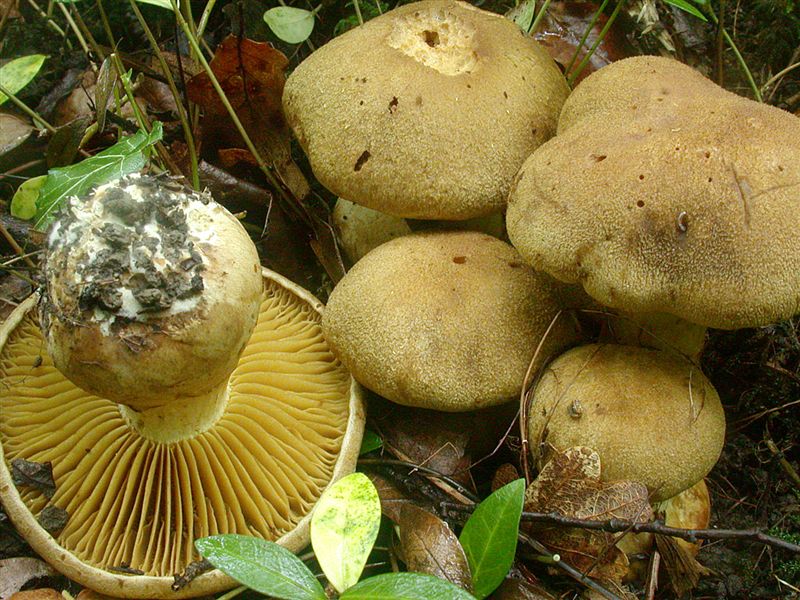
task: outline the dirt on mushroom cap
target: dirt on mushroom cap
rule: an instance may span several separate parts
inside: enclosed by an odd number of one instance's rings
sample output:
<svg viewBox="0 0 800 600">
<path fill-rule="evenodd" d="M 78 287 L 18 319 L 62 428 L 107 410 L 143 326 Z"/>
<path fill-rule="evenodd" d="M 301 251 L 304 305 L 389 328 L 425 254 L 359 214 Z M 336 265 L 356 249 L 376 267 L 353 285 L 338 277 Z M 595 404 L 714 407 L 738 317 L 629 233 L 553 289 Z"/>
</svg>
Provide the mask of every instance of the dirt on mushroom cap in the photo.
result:
<svg viewBox="0 0 800 600">
<path fill-rule="evenodd" d="M 424 232 L 388 241 L 363 257 L 334 289 L 324 314 L 323 329 L 331 347 L 360 383 L 397 403 L 445 411 L 467 411 L 512 400 L 519 395 L 525 374 L 541 339 L 560 307 L 555 291 L 558 283 L 526 266 L 513 248 L 489 235 L 473 232 Z M 543 345 L 537 364 L 575 339 L 570 320 L 562 315 Z"/>
<path fill-rule="evenodd" d="M 800 312 L 800 130 L 800 119 L 776 108 L 758 104 L 723 90 L 685 65 L 660 57 L 636 57 L 607 66 L 585 80 L 564 105 L 557 136 L 536 150 L 522 168 L 510 196 L 507 222 L 510 240 L 535 267 L 565 281 L 582 283 L 588 293 L 604 304 L 631 312 L 666 312 L 705 326 L 729 329 L 771 323 Z"/>
<path fill-rule="evenodd" d="M 535 389 L 529 413 L 529 433 L 532 452 L 541 465 L 547 462 L 551 447 L 560 450 L 575 446 L 585 446 L 598 451 L 603 466 L 602 479 L 608 481 L 619 479 L 638 481 L 648 486 L 653 502 L 672 497 L 696 483 L 708 473 L 717 461 L 724 442 L 725 418 L 718 394 L 700 369 L 684 358 L 663 351 L 627 346 L 594 344 L 575 348 L 560 356 L 547 367 Z"/>
<path fill-rule="evenodd" d="M 287 80 L 283 101 L 287 119 L 308 156 L 315 175 L 329 190 L 349 200 L 395 216 L 436 219 L 467 219 L 502 209 L 514 174 L 530 152 L 554 133 L 557 115 L 569 90 L 562 75 L 548 54 L 506 18 L 451 0 L 428 0 L 397 8 L 329 42 L 303 62 Z"/>
</svg>

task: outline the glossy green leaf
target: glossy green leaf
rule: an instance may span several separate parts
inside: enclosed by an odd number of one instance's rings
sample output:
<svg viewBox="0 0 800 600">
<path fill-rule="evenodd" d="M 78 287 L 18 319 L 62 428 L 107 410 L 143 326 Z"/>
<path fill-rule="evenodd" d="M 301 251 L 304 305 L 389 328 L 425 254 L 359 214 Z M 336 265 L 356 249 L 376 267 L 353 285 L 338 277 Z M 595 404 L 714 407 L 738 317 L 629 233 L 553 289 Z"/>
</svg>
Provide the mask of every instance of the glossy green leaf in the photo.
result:
<svg viewBox="0 0 800 600">
<path fill-rule="evenodd" d="M 340 600 L 475 600 L 475 597 L 456 585 L 434 576 L 417 573 L 402 572 L 384 574 L 369 578 L 353 586 L 340 596 Z"/>
<path fill-rule="evenodd" d="M 147 153 L 150 147 L 163 137 L 161 122 L 154 122 L 150 133 L 140 130 L 135 134 L 125 138 L 98 154 L 68 167 L 51 169 L 37 199 L 35 229 L 43 232 L 52 221 L 58 208 L 70 197 L 86 193 L 91 187 L 105 183 L 111 180 L 142 169 L 147 161 Z"/>
<path fill-rule="evenodd" d="M 0 84 L 12 94 L 16 94 L 32 81 L 38 72 L 47 57 L 40 54 L 34 54 L 17 58 L 5 63 L 0 69 Z M 4 93 L 0 92 L 0 106 L 9 99 Z"/>
<path fill-rule="evenodd" d="M 367 476 L 362 473 L 354 473 L 341 479 L 324 492 L 314 511 L 311 522 L 311 542 L 318 562 L 332 586 L 341 593 L 356 583 L 360 576 L 378 533 L 381 516 L 381 507 L 377 490 Z"/>
<path fill-rule="evenodd" d="M 702 12 L 689 2 L 686 0 L 664 0 L 668 4 L 674 6 L 701 19 L 702 20 L 707 22 L 707 18 Z M 705 4 L 705 2 L 695 2 L 698 4 Z"/>
<path fill-rule="evenodd" d="M 526 33 L 529 31 L 534 19 L 536 4 L 536 0 L 521 0 L 517 5 L 505 14 L 506 17 L 518 25 L 522 31 Z"/>
<path fill-rule="evenodd" d="M 46 175 L 35 177 L 29 179 L 20 185 L 12 198 L 10 209 L 11 215 L 19 219 L 28 220 L 32 219 L 36 213 L 36 202 L 40 190 L 46 179 Z"/>
<path fill-rule="evenodd" d="M 367 429 L 364 433 L 359 454 L 363 455 L 383 447 L 383 440 L 374 432 Z"/>
<path fill-rule="evenodd" d="M 310 36 L 313 30 L 315 22 L 314 12 L 298 8 L 285 6 L 280 6 L 267 10 L 263 16 L 264 20 L 275 35 L 285 42 L 294 44 L 303 42 Z"/>
<path fill-rule="evenodd" d="M 240 583 L 256 591 L 271 597 L 287 600 L 326 600 L 326 596 L 321 585 L 303 562 L 288 550 L 274 543 L 250 536 L 229 534 L 202 538 L 195 541 L 195 546 L 202 556 L 219 569 Z"/>
<path fill-rule="evenodd" d="M 518 479 L 497 490 L 477 506 L 464 527 L 459 539 L 466 554 L 472 571 L 474 593 L 479 598 L 484 598 L 494 590 L 504 579 L 513 563 L 516 550 L 520 519 L 523 507 L 525 488 L 524 479 Z"/>
<path fill-rule="evenodd" d="M 168 10 L 172 10 L 172 5 L 170 0 L 135 0 L 141 4 L 147 4 L 160 7 Z M 178 4 L 178 2 L 175 3 Z"/>
</svg>

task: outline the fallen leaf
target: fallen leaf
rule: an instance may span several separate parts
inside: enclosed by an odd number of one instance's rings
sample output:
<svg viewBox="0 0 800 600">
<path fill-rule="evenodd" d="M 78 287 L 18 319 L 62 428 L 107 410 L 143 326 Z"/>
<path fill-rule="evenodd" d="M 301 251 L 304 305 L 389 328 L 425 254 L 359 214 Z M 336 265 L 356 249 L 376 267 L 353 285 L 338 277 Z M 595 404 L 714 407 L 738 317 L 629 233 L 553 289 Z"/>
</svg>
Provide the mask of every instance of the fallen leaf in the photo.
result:
<svg viewBox="0 0 800 600">
<path fill-rule="evenodd" d="M 52 168 L 66 166 L 72 164 L 78 152 L 80 143 L 88 127 L 92 120 L 90 116 L 81 116 L 70 122 L 58 127 L 47 146 L 46 158 L 48 168 Z"/>
<path fill-rule="evenodd" d="M 444 521 L 428 511 L 407 503 L 401 510 L 400 519 L 400 539 L 405 563 L 410 571 L 430 574 L 449 581 L 467 591 L 472 591 L 472 578 L 467 557 L 457 537 Z"/>
<path fill-rule="evenodd" d="M 56 485 L 53 477 L 52 462 L 46 462 L 42 463 L 26 460 L 21 458 L 17 458 L 11 461 L 13 483 L 18 486 L 27 486 L 32 487 L 42 493 L 48 498 L 52 498 L 56 490 Z"/>
<path fill-rule="evenodd" d="M 569 66 L 578 48 L 582 37 L 600 6 L 594 2 L 576 2 L 552 2 L 533 36 L 545 49 L 555 61 L 565 67 Z M 621 28 L 619 22 L 615 22 L 603 38 L 586 66 L 577 80 L 578 82 L 593 72 L 612 62 L 635 54 Z M 573 67 L 577 66 L 600 36 L 600 32 L 607 22 L 608 16 L 602 13 L 592 28 L 583 46 L 574 62 Z"/>
<path fill-rule="evenodd" d="M 27 121 L 13 114 L 0 112 L 0 156 L 16 147 L 21 143 L 34 131 L 34 127 Z"/>
<path fill-rule="evenodd" d="M 687 549 L 675 538 L 656 534 L 654 537 L 658 551 L 662 557 L 662 565 L 666 576 L 667 583 L 677 597 L 682 597 L 697 586 L 701 577 L 711 574 L 711 571 L 698 562 Z"/>
<path fill-rule="evenodd" d="M 557 600 L 557 597 L 549 592 L 541 586 L 519 579 L 507 578 L 497 589 L 491 596 L 492 600 Z"/>
<path fill-rule="evenodd" d="M 56 536 L 65 528 L 69 518 L 67 511 L 54 505 L 49 505 L 42 510 L 37 518 L 37 520 L 44 530 L 53 536 Z"/>
<path fill-rule="evenodd" d="M 525 510 L 532 512 L 556 513 L 563 516 L 596 521 L 615 519 L 642 523 L 650 521 L 653 515 L 646 487 L 641 483 L 629 481 L 600 482 L 601 467 L 599 455 L 593 450 L 585 447 L 574 447 L 554 455 L 526 491 Z M 556 526 L 534 526 L 537 538 L 572 566 L 594 578 L 621 582 L 628 569 L 628 558 L 614 545 L 617 534 Z"/>
<path fill-rule="evenodd" d="M 520 478 L 520 474 L 515 466 L 509 463 L 501 464 L 493 475 L 491 486 L 491 490 L 494 491 L 502 487 L 507 484 Z"/>
<path fill-rule="evenodd" d="M 427 502 L 423 499 L 412 498 L 406 493 L 392 480 L 378 473 L 371 472 L 366 474 L 377 488 L 380 501 L 382 514 L 395 523 L 399 524 L 403 507 L 410 504 L 419 505 L 421 504 L 423 508 L 430 510 L 434 509 L 433 503 Z"/>
<path fill-rule="evenodd" d="M 31 580 L 56 576 L 57 574 L 48 564 L 36 558 L 28 557 L 17 557 L 0 560 L 0 600 L 6 600 L 16 593 Z"/>
<path fill-rule="evenodd" d="M 0 18 L 2 18 L 5 14 L 5 18 L 19 18 L 21 15 L 17 8 L 18 0 L 0 0 Z"/>
<path fill-rule="evenodd" d="M 0 66 L 0 84 L 12 94 L 16 94 L 20 91 L 32 81 L 41 68 L 47 56 L 39 54 L 25 56 L 19 57 L 6 62 Z M 4 104 L 9 98 L 4 93 L 0 92 L 0 105 Z"/>
<path fill-rule="evenodd" d="M 210 64 L 211 69 L 248 135 L 265 160 L 274 167 L 274 171 L 296 199 L 301 200 L 309 194 L 307 182 L 291 158 L 290 132 L 283 115 L 281 102 L 288 60 L 281 52 L 267 44 L 231 35 L 219 45 Z M 244 147 L 244 143 L 206 72 L 201 72 L 187 82 L 187 92 L 190 100 L 205 109 L 202 123 L 204 144 L 215 150 L 221 148 Z"/>
</svg>

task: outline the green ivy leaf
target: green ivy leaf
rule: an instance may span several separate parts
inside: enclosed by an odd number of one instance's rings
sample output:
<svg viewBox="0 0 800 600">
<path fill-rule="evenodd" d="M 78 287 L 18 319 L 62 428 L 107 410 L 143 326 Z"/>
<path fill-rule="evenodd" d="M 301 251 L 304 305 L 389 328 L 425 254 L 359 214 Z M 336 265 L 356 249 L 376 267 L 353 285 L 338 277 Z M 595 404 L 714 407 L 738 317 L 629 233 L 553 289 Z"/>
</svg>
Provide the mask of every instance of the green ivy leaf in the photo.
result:
<svg viewBox="0 0 800 600">
<path fill-rule="evenodd" d="M 141 4 L 147 4 L 163 8 L 172 11 L 172 5 L 170 0 L 135 0 Z M 180 2 L 175 2 L 178 4 Z"/>
<path fill-rule="evenodd" d="M 323 493 L 314 511 L 311 522 L 311 541 L 318 563 L 334 588 L 341 593 L 356 583 L 360 576 L 378 533 L 381 516 L 381 507 L 377 490 L 367 476 L 362 473 L 353 473 L 335 483 Z"/>
<path fill-rule="evenodd" d="M 475 600 L 475 597 L 456 585 L 434 576 L 418 573 L 401 572 L 384 574 L 369 578 L 353 586 L 340 596 L 340 600 L 440 600 L 445 598 L 449 600 Z"/>
<path fill-rule="evenodd" d="M 12 198 L 10 209 L 11 215 L 19 219 L 28 220 L 32 219 L 36 214 L 36 202 L 41 188 L 44 183 L 47 176 L 44 175 L 36 177 L 30 178 L 20 185 Z"/>
<path fill-rule="evenodd" d="M 322 587 L 313 574 L 300 559 L 286 549 L 274 543 L 250 536 L 228 534 L 202 538 L 195 541 L 195 546 L 202 556 L 222 571 L 240 583 L 260 593 L 276 598 L 287 600 L 326 600 L 326 596 Z"/>
<path fill-rule="evenodd" d="M 47 57 L 44 55 L 37 54 L 20 57 L 12 60 L 4 64 L 0 69 L 0 84 L 11 93 L 15 95 L 33 80 Z M 9 98 L 4 93 L 0 92 L 0 105 L 4 104 Z"/>
<path fill-rule="evenodd" d="M 288 43 L 296 44 L 305 41 L 311 34 L 313 30 L 315 22 L 314 12 L 298 8 L 285 6 L 279 6 L 266 11 L 263 16 L 264 20 L 275 35 L 282 40 Z"/>
<path fill-rule="evenodd" d="M 161 123 L 156 121 L 149 133 L 142 130 L 131 136 L 125 138 L 98 154 L 73 165 L 61 168 L 51 169 L 36 201 L 35 230 L 44 231 L 53 220 L 57 209 L 70 197 L 84 194 L 93 186 L 102 184 L 119 177 L 142 169 L 146 165 L 148 149 L 162 138 L 163 133 Z"/>
<path fill-rule="evenodd" d="M 525 484 L 524 479 L 518 479 L 497 490 L 477 506 L 465 525 L 459 538 L 468 560 L 473 576 L 473 584 L 475 595 L 480 599 L 484 598 L 502 583 L 513 562 L 516 551 L 519 524 L 524 502 Z"/>
<path fill-rule="evenodd" d="M 373 451 L 382 447 L 383 443 L 382 439 L 374 432 L 368 429 L 364 433 L 360 449 L 359 455 L 363 455 Z"/>
<path fill-rule="evenodd" d="M 680 9 L 697 17 L 706 22 L 707 22 L 707 18 L 701 11 L 691 4 L 686 0 L 665 0 L 666 3 Z M 704 0 L 702 1 L 695 0 L 695 3 L 702 5 L 706 3 Z"/>
</svg>

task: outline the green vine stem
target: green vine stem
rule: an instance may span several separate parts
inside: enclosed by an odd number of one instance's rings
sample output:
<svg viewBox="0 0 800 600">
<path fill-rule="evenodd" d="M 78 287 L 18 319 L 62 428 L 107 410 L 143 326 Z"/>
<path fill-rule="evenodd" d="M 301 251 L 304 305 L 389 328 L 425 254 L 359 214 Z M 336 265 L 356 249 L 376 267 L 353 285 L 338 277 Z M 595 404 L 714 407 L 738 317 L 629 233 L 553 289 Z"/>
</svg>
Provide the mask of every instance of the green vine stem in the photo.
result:
<svg viewBox="0 0 800 600">
<path fill-rule="evenodd" d="M 592 45 L 586 55 L 577 66 L 574 72 L 570 73 L 568 77 L 568 84 L 572 87 L 582 71 L 587 65 L 599 45 L 604 39 L 620 12 L 625 3 L 625 0 L 619 0 L 604 26 L 600 32 L 597 39 Z"/>
<path fill-rule="evenodd" d="M 734 54 L 746 78 L 755 98 L 759 102 L 763 102 L 763 97 L 761 91 L 757 85 L 751 72 L 747 64 L 734 41 L 725 28 L 721 28 L 722 35 Z M 719 26 L 719 20 L 710 3 L 706 3 L 704 7 L 706 12 L 709 16 L 714 24 Z"/>
</svg>

